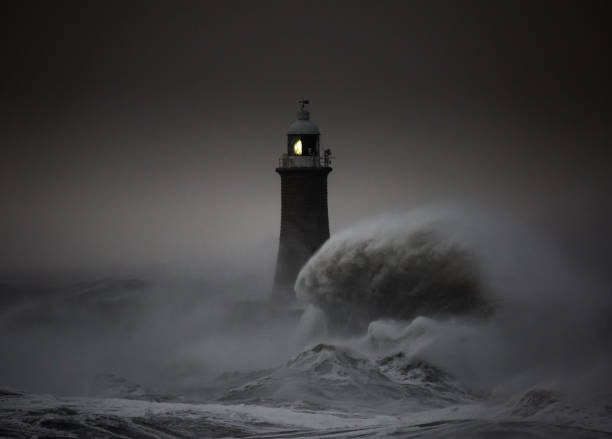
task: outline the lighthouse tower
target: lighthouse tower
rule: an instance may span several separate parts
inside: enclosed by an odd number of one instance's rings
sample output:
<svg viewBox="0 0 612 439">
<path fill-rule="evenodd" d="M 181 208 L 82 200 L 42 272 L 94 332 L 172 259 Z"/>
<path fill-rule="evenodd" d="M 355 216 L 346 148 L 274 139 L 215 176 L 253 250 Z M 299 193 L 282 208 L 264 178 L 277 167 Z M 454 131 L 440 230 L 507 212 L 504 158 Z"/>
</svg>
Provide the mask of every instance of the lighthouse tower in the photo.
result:
<svg viewBox="0 0 612 439">
<path fill-rule="evenodd" d="M 298 118 L 289 127 L 287 134 L 287 150 L 280 158 L 276 172 L 281 176 L 281 226 L 273 295 L 277 300 L 288 300 L 294 297 L 294 285 L 298 272 L 308 259 L 329 237 L 329 227 L 327 197 L 327 176 L 331 171 L 331 151 L 326 149 L 321 157 L 320 150 L 320 132 L 316 124 L 310 120 L 310 115 L 304 106 L 310 102 L 303 98 L 298 114 Z"/>
</svg>

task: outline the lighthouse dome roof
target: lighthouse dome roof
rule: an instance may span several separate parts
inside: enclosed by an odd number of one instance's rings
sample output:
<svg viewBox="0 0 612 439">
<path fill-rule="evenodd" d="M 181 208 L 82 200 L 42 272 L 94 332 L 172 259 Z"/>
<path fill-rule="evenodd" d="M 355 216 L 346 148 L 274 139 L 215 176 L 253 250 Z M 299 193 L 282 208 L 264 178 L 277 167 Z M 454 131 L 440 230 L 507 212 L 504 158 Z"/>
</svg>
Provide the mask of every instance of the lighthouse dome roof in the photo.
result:
<svg viewBox="0 0 612 439">
<path fill-rule="evenodd" d="M 302 108 L 298 113 L 298 119 L 293 122 L 289 127 L 287 134 L 290 135 L 297 135 L 301 134 L 310 135 L 319 135 L 320 133 L 318 126 L 314 122 L 310 120 L 310 115 L 308 111 Z"/>
</svg>

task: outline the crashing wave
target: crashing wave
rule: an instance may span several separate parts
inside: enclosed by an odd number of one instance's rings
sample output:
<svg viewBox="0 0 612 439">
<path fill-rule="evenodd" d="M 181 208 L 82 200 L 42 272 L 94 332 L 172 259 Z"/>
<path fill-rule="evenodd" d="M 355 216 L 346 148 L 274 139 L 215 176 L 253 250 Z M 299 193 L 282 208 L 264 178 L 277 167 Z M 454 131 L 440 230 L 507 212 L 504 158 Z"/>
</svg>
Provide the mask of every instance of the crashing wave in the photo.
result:
<svg viewBox="0 0 612 439">
<path fill-rule="evenodd" d="M 397 218 L 362 225 L 333 236 L 309 261 L 300 272 L 295 286 L 298 297 L 320 308 L 329 316 L 328 321 L 335 330 L 354 330 L 364 329 L 370 321 L 381 318 L 392 318 L 410 320 L 418 315 L 437 316 L 464 314 L 487 315 L 493 308 L 485 298 L 480 278 L 478 261 L 473 252 L 445 231 L 439 221 Z"/>
</svg>

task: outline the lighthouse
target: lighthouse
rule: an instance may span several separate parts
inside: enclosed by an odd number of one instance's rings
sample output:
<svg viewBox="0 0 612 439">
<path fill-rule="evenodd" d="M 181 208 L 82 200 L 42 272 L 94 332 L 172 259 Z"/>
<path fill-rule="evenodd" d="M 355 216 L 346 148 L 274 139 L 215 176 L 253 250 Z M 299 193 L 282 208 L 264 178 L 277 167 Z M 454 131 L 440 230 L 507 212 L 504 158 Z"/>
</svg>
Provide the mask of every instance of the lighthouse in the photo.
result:
<svg viewBox="0 0 612 439">
<path fill-rule="evenodd" d="M 297 119 L 288 128 L 286 150 L 280 158 L 276 171 L 281 177 L 281 221 L 279 245 L 274 283 L 273 298 L 280 300 L 289 300 L 294 297 L 294 284 L 300 269 L 329 237 L 329 227 L 327 193 L 327 177 L 331 170 L 331 153 L 329 149 L 320 154 L 320 130 L 310 118 L 310 113 L 305 107 L 310 101 L 302 99 Z"/>
</svg>

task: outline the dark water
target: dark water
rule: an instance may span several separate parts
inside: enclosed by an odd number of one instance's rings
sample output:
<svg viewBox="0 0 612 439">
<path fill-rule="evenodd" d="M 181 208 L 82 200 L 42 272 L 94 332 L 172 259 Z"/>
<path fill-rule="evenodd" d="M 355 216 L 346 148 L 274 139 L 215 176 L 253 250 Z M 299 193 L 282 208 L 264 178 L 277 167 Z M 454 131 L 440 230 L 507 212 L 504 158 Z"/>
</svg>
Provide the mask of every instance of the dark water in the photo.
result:
<svg viewBox="0 0 612 439">
<path fill-rule="evenodd" d="M 536 235 L 495 221 L 444 212 L 423 211 L 366 223 L 336 235 L 305 265 L 296 284 L 299 303 L 281 307 L 265 300 L 266 291 L 255 289 L 250 281 L 195 282 L 107 278 L 78 280 L 36 278 L 8 279 L 1 285 L 0 344 L 0 437 L 46 437 L 171 438 L 244 437 L 271 438 L 330 437 L 599 438 L 612 436 L 612 413 L 610 297 L 608 286 L 582 273 Z"/>
</svg>

